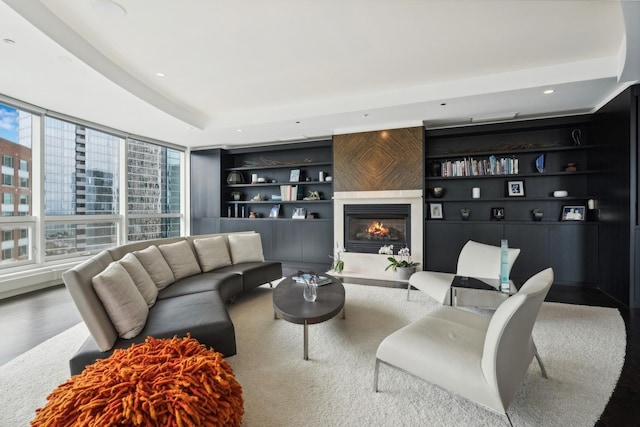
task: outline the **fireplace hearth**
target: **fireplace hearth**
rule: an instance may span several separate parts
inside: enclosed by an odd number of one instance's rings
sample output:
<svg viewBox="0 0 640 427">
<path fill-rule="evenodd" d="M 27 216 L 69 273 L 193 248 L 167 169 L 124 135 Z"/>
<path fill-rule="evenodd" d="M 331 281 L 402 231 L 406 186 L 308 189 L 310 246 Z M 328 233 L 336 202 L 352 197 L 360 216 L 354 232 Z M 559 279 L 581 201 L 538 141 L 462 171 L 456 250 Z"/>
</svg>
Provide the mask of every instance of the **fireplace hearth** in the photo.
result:
<svg viewBox="0 0 640 427">
<path fill-rule="evenodd" d="M 404 246 L 410 246 L 410 214 L 411 210 L 409 204 L 345 204 L 344 209 L 344 239 L 345 249 L 350 252 L 369 253 L 377 253 L 382 245 L 394 245 L 394 251 Z"/>
</svg>

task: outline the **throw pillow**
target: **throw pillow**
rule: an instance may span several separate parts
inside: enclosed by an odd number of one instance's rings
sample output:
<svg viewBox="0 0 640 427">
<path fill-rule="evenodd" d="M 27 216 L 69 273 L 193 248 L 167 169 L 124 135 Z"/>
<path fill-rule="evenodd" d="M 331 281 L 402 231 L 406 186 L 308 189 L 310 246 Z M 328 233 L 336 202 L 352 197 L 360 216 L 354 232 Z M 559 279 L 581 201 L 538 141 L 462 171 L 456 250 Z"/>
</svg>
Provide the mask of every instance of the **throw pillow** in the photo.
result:
<svg viewBox="0 0 640 427">
<path fill-rule="evenodd" d="M 175 281 L 173 273 L 159 249 L 155 246 L 149 246 L 143 250 L 132 252 L 140 262 L 155 284 L 158 290 L 162 290 Z"/>
<path fill-rule="evenodd" d="M 171 269 L 176 281 L 202 272 L 189 243 L 185 240 L 174 243 L 159 245 L 158 248 Z"/>
<path fill-rule="evenodd" d="M 147 303 L 148 307 L 152 307 L 155 303 L 158 295 L 158 290 L 152 279 L 139 261 L 132 253 L 127 253 L 122 259 L 118 261 L 126 270 Z"/>
<path fill-rule="evenodd" d="M 232 262 L 235 264 L 247 262 L 264 262 L 264 258 L 262 248 L 261 238 L 259 233 L 239 233 L 237 234 L 231 234 L 228 236 Z"/>
<path fill-rule="evenodd" d="M 227 245 L 226 240 L 224 236 L 215 236 L 201 239 L 194 239 L 193 243 L 198 257 L 199 262 L 203 272 L 211 271 L 221 267 L 227 266 L 232 264 Z"/>
<path fill-rule="evenodd" d="M 120 337 L 127 339 L 137 336 L 145 326 L 149 310 L 146 302 L 124 267 L 117 262 L 112 262 L 105 270 L 92 278 L 92 285 Z"/>
</svg>

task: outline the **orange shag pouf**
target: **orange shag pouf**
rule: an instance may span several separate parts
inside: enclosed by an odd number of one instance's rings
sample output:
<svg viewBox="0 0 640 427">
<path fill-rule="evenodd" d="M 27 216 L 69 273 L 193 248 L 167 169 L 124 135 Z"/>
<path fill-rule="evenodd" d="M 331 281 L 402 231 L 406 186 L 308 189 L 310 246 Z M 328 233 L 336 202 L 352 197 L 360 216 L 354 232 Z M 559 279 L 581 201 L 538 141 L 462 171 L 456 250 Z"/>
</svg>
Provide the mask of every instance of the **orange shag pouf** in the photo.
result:
<svg viewBox="0 0 640 427">
<path fill-rule="evenodd" d="M 231 367 L 221 354 L 209 349 L 192 338 L 155 339 L 150 337 L 144 343 L 133 345 L 127 350 L 116 350 L 109 358 L 98 361 L 56 388 L 47 398 L 47 404 L 38 410 L 31 426 L 91 426 L 102 427 L 114 425 L 133 426 L 240 426 L 244 414 L 242 388 L 235 378 Z"/>
</svg>

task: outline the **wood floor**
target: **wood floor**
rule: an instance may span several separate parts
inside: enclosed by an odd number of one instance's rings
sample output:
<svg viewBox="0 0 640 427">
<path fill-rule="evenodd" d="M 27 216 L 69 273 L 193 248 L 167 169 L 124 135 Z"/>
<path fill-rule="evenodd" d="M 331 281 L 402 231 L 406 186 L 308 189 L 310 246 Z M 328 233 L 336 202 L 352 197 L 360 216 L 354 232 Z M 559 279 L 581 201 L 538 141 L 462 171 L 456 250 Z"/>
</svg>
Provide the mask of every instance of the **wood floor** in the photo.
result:
<svg viewBox="0 0 640 427">
<path fill-rule="evenodd" d="M 22 353 L 78 323 L 81 319 L 67 291 L 63 285 L 0 301 L 0 323 L 2 327 L 3 337 L 0 349 L 0 366 Z M 626 358 L 620 379 L 605 411 L 596 426 L 601 427 L 617 427 L 638 425 L 640 417 L 640 309 L 630 310 L 620 305 L 597 290 L 554 285 L 546 300 L 556 302 L 619 308 L 627 328 L 627 345 Z"/>
</svg>

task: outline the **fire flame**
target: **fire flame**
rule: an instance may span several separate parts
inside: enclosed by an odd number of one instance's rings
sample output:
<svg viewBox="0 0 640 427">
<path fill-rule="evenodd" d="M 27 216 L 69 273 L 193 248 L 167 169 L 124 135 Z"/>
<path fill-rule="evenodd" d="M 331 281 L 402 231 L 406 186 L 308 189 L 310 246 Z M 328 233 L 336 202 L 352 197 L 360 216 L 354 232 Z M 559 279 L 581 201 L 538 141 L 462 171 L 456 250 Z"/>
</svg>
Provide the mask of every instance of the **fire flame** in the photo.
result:
<svg viewBox="0 0 640 427">
<path fill-rule="evenodd" d="M 371 223 L 367 229 L 368 233 L 373 235 L 383 237 L 388 235 L 389 233 L 389 229 L 385 227 L 383 223 L 378 221 L 373 221 L 375 222 Z"/>
</svg>

